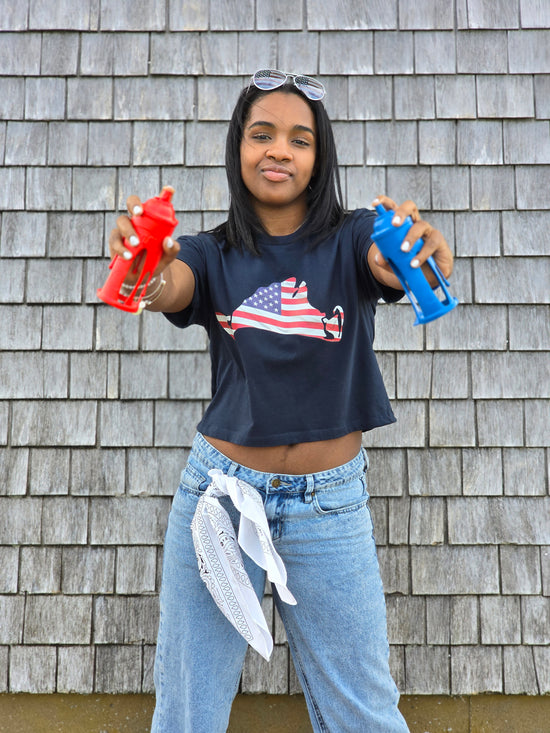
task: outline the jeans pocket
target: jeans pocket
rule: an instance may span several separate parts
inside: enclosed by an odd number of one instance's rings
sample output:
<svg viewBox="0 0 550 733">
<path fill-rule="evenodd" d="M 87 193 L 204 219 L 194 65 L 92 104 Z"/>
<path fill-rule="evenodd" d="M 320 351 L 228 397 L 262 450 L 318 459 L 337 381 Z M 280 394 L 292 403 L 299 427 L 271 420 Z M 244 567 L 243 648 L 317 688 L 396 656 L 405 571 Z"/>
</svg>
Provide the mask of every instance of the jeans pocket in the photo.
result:
<svg viewBox="0 0 550 733">
<path fill-rule="evenodd" d="M 321 515 L 336 514 L 341 514 L 358 510 L 367 504 L 369 497 L 367 490 L 366 478 L 363 474 L 344 483 L 335 486 L 324 488 L 323 487 L 315 489 L 312 499 L 313 506 L 316 512 Z"/>
<path fill-rule="evenodd" d="M 197 496 L 200 496 L 207 488 L 211 482 L 210 478 L 207 474 L 205 475 L 192 464 L 188 463 L 181 473 L 181 481 L 179 487 L 179 491 Z"/>
</svg>

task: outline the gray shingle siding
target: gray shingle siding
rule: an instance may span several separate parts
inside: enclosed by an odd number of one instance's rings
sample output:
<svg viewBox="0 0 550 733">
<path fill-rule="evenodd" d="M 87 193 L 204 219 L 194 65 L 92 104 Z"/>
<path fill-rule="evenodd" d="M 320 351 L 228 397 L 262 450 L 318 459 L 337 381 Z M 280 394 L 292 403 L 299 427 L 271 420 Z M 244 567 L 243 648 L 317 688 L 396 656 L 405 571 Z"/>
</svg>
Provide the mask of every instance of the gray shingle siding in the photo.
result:
<svg viewBox="0 0 550 733">
<path fill-rule="evenodd" d="M 435 2 L 431 0 L 354 1 L 224 0 L 142 3 L 137 14 L 134 2 L 22 0 L 1 5 L 0 74 L 0 464 L 0 692 L 151 692 L 162 543 L 171 499 L 195 429 L 210 395 L 206 337 L 197 327 L 181 333 L 153 313 L 135 319 L 99 303 L 94 293 L 107 276 L 106 239 L 129 192 L 152 197 L 163 184 L 173 184 L 180 231 L 196 231 L 222 221 L 228 203 L 223 162 L 224 131 L 240 87 L 255 68 L 269 66 L 322 75 L 336 133 L 348 206 L 368 205 L 377 192 L 416 199 L 426 217 L 445 232 L 457 256 L 452 288 L 463 304 L 444 319 L 415 329 L 409 305 L 380 306 L 375 346 L 399 423 L 364 436 L 372 460 L 369 479 L 381 569 L 387 595 L 392 670 L 402 692 L 411 694 L 550 693 L 550 504 L 548 479 L 550 422 L 550 268 L 548 187 L 550 158 L 550 13 L 536 0 Z M 263 605 L 273 624 L 276 646 L 270 666 L 249 651 L 241 683 L 244 692 L 299 692 L 283 629 L 268 592 Z"/>
</svg>

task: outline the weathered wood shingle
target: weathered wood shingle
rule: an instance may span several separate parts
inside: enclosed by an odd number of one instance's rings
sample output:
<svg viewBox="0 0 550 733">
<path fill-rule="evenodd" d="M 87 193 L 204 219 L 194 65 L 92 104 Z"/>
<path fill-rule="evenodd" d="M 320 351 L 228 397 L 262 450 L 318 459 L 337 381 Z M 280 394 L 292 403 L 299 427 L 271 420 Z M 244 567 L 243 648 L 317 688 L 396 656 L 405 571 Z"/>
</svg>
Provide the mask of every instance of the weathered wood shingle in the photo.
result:
<svg viewBox="0 0 550 733">
<path fill-rule="evenodd" d="M 96 292 L 107 276 L 108 235 L 129 194 L 151 197 L 165 184 L 174 185 L 179 232 L 195 232 L 223 221 L 229 203 L 224 166 L 225 133 L 237 95 L 255 69 L 268 66 L 321 76 L 327 88 L 326 105 L 334 126 L 348 207 L 368 206 L 378 193 L 417 200 L 424 217 L 444 232 L 456 256 L 451 288 L 462 304 L 451 314 L 424 327 L 413 327 L 414 315 L 408 303 L 379 306 L 375 347 L 399 423 L 365 435 L 371 461 L 368 479 L 382 576 L 387 595 L 391 667 L 401 691 L 413 694 L 550 693 L 549 349 L 550 337 L 547 179 L 550 166 L 550 10 L 537 0 L 434 2 L 430 0 L 392 0 L 386 3 L 310 0 L 298 8 L 291 0 L 190 0 L 136 5 L 128 0 L 117 3 L 26 0 L 3 4 L 0 61 L 0 425 L 0 690 L 31 692 L 151 692 L 163 540 L 169 508 L 197 424 L 211 395 L 206 333 L 196 326 L 182 332 L 154 313 L 134 318 L 98 303 Z M 274 631 L 275 651 L 270 665 L 249 651 L 240 687 L 246 692 L 300 692 L 282 624 L 268 592 L 262 604 Z"/>
</svg>

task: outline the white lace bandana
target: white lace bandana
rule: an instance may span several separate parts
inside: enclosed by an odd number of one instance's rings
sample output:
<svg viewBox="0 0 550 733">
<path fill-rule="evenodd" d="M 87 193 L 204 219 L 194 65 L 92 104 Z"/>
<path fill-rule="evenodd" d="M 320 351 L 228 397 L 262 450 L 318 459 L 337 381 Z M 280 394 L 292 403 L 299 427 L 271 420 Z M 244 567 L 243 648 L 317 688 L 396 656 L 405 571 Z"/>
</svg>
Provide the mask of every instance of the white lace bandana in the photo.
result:
<svg viewBox="0 0 550 733">
<path fill-rule="evenodd" d="M 261 495 L 249 484 L 235 477 L 226 476 L 219 468 L 208 471 L 212 481 L 199 500 L 191 526 L 200 574 L 214 600 L 222 612 L 236 629 L 260 655 L 269 661 L 273 648 L 273 641 L 260 605 L 244 566 L 239 545 L 253 561 L 267 572 L 267 577 L 275 586 L 282 601 L 295 606 L 296 600 L 286 586 L 287 574 L 282 560 L 274 548 Z M 219 501 L 219 496 L 229 496 L 241 515 L 238 534 L 238 541 L 228 514 Z"/>
</svg>

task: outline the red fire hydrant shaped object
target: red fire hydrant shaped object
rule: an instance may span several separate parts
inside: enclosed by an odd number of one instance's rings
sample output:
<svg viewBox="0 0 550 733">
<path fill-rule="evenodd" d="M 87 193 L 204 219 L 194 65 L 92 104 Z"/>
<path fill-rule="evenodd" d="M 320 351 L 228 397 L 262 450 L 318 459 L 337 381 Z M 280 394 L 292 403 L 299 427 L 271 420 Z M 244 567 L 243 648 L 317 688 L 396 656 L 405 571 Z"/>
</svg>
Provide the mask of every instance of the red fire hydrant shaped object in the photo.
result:
<svg viewBox="0 0 550 733">
<path fill-rule="evenodd" d="M 140 243 L 134 247 L 124 240 L 125 244 L 133 255 L 131 261 L 115 255 L 109 267 L 111 271 L 103 287 L 97 291 L 97 296 L 107 304 L 128 312 L 140 313 L 144 306 L 142 300 L 146 293 L 148 285 L 163 254 L 162 244 L 165 238 L 171 236 L 178 222 L 171 201 L 173 190 L 165 187 L 159 196 L 150 199 L 142 205 L 143 214 L 132 216 L 131 221 Z M 128 275 L 132 275 L 131 282 L 122 287 Z"/>
</svg>

